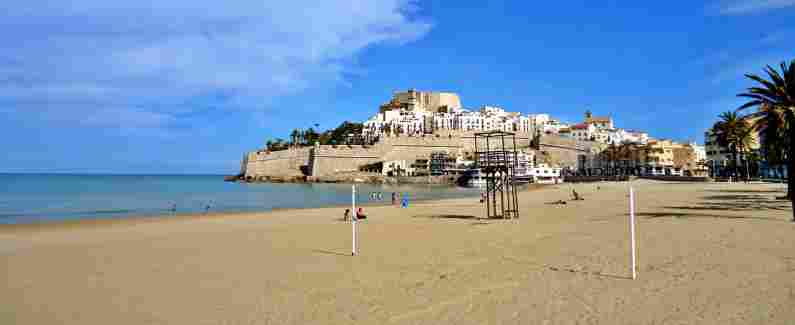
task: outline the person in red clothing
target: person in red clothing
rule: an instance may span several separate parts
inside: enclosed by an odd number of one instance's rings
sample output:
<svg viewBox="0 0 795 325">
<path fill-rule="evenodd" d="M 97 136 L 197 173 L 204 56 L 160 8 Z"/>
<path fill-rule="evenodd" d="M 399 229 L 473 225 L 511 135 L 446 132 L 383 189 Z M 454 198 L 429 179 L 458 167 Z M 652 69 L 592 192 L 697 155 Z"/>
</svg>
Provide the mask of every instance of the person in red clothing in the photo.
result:
<svg viewBox="0 0 795 325">
<path fill-rule="evenodd" d="M 360 207 L 358 207 L 356 215 L 357 219 L 366 219 L 366 215 L 364 213 L 362 208 Z"/>
</svg>

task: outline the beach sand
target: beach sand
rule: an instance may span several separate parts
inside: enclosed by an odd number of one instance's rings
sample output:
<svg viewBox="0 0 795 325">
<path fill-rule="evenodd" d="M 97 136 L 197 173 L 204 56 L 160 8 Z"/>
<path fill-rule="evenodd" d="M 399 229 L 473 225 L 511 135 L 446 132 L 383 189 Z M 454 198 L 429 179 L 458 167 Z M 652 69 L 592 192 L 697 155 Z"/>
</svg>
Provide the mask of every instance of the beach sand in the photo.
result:
<svg viewBox="0 0 795 325">
<path fill-rule="evenodd" d="M 536 324 L 795 324 L 795 228 L 788 202 L 774 199 L 784 194 L 784 185 L 680 183 L 636 181 L 631 183 L 565 184 L 520 193 L 520 220 L 481 220 L 484 210 L 475 198 L 421 202 L 406 209 L 391 207 L 366 207 L 367 220 L 359 223 L 360 256 L 351 256 L 351 224 L 340 221 L 343 208 L 285 210 L 264 213 L 154 218 L 27 225 L 0 225 L 0 324 Z M 628 186 L 634 186 L 637 198 L 638 280 L 631 280 L 628 211 Z M 553 206 L 555 200 L 567 200 L 572 186 L 586 199 Z"/>
</svg>

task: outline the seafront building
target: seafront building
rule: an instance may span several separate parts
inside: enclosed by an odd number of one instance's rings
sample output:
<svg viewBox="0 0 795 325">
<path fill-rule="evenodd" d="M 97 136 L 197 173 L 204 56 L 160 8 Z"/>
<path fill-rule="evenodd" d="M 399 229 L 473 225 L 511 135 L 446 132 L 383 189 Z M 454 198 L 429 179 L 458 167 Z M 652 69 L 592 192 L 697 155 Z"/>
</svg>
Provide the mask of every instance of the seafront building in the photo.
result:
<svg viewBox="0 0 795 325">
<path fill-rule="evenodd" d="M 704 131 L 704 152 L 705 150 L 704 164 L 709 170 L 709 174 L 714 177 L 725 176 L 730 176 L 734 171 L 735 164 L 741 170 L 745 163 L 744 157 L 738 153 L 734 164 L 732 164 L 733 157 L 731 148 L 721 144 L 717 141 L 717 137 L 713 128 Z M 761 130 L 752 134 L 753 141 L 748 154 L 761 158 L 753 163 L 754 169 L 749 171 L 754 174 L 764 178 L 768 178 L 783 179 L 787 178 L 787 167 L 783 164 L 772 164 L 765 159 L 765 153 L 763 149 L 763 145 L 765 140 Z M 740 170 L 741 175 L 745 171 Z M 753 123 L 753 119 L 749 122 Z"/>
<path fill-rule="evenodd" d="M 699 157 L 699 146 L 694 143 L 683 144 L 667 139 L 653 139 L 644 144 L 640 143 L 624 143 L 617 145 L 613 144 L 603 147 L 596 153 L 592 155 L 580 155 L 577 168 L 580 175 L 636 175 L 661 176 L 705 176 L 707 172 L 703 162 Z"/>
</svg>

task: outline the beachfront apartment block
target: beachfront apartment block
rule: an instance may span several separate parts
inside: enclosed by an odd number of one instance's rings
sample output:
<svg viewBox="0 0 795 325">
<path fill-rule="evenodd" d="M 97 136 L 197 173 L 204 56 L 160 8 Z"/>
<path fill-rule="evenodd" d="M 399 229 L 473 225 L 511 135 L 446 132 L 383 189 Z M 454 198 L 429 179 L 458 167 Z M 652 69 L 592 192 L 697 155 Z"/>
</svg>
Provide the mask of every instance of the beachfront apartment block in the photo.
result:
<svg viewBox="0 0 795 325">
<path fill-rule="evenodd" d="M 710 173 L 713 177 L 722 176 L 730 176 L 733 172 L 733 166 L 738 166 L 742 167 L 745 163 L 744 158 L 741 154 L 737 153 L 736 163 L 732 164 L 733 155 L 731 147 L 723 145 L 717 141 L 717 137 L 713 128 L 704 131 L 704 139 L 705 163 L 706 167 L 710 169 Z M 758 170 L 752 171 L 762 177 L 771 178 L 786 178 L 786 168 L 781 164 L 772 164 L 763 158 L 765 157 L 763 150 L 764 136 L 761 132 L 754 132 L 752 135 L 752 143 L 749 151 L 758 155 L 762 160 L 758 162 Z M 755 120 L 749 120 L 751 124 Z"/>
<path fill-rule="evenodd" d="M 662 175 L 683 176 L 703 176 L 706 171 L 699 159 L 698 149 L 691 144 L 683 144 L 664 139 L 662 140 L 652 140 L 645 144 L 633 142 L 629 143 L 605 145 L 592 155 L 579 155 L 577 165 L 578 173 L 586 175 L 604 175 L 608 174 L 631 175 L 643 175 L 658 176 Z"/>
</svg>

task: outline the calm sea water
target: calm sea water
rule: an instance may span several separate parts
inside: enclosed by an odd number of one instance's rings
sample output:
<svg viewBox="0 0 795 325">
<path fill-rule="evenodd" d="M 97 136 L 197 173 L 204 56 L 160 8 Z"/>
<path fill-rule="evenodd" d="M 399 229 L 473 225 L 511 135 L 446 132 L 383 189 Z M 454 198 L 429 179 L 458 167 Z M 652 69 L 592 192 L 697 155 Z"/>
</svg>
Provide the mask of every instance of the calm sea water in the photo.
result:
<svg viewBox="0 0 795 325">
<path fill-rule="evenodd" d="M 265 211 L 277 208 L 291 208 L 318 207 L 351 203 L 351 184 L 252 184 L 224 182 L 222 176 L 192 175 L 167 176 L 163 175 L 126 175 L 0 174 L 0 223 L 25 223 L 71 219 L 94 218 L 109 218 L 160 215 L 170 214 L 172 205 L 176 204 L 177 214 L 203 212 L 208 204 L 211 212 L 238 212 Z M 357 188 L 359 202 L 368 202 L 370 192 L 382 192 L 384 202 L 389 202 L 393 191 L 410 193 L 410 197 L 415 200 L 463 197 L 477 195 L 479 190 L 452 187 L 426 185 L 398 186 L 359 184 Z"/>
</svg>

